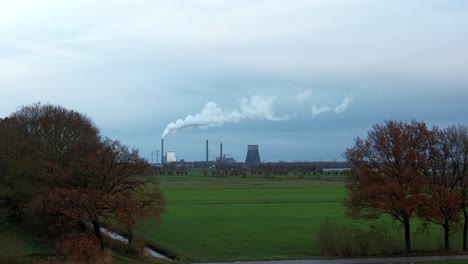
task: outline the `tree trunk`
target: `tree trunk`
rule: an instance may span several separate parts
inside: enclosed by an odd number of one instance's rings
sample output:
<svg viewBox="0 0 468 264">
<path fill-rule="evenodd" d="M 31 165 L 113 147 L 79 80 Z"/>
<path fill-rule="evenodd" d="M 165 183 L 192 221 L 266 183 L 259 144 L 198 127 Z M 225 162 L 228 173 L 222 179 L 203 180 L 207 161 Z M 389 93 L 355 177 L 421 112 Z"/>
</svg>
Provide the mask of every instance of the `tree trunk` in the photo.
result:
<svg viewBox="0 0 468 264">
<path fill-rule="evenodd" d="M 132 245 L 133 237 L 133 233 L 132 228 L 129 228 L 128 231 L 128 245 L 132 246 L 130 245 Z"/>
<path fill-rule="evenodd" d="M 92 222 L 94 229 L 95 236 L 97 237 L 100 243 L 100 249 L 103 250 L 104 250 L 104 245 L 102 239 L 100 228 L 100 227 L 99 223 L 95 220 L 92 221 Z"/>
<path fill-rule="evenodd" d="M 444 233 L 444 249 L 445 251 L 449 251 L 450 250 L 449 233 L 449 227 L 450 229 L 449 222 L 447 221 L 445 221 L 443 225 Z"/>
<path fill-rule="evenodd" d="M 86 230 L 86 226 L 84 222 L 82 221 L 80 221 L 77 223 L 82 232 L 85 232 Z"/>
<path fill-rule="evenodd" d="M 463 238 L 463 251 L 467 251 L 467 243 L 468 225 L 468 212 L 467 210 L 463 210 L 464 214 L 464 221 Z"/>
<path fill-rule="evenodd" d="M 404 222 L 405 235 L 406 253 L 411 253 L 411 246 L 410 229 L 410 224 L 409 219 L 405 219 Z"/>
</svg>

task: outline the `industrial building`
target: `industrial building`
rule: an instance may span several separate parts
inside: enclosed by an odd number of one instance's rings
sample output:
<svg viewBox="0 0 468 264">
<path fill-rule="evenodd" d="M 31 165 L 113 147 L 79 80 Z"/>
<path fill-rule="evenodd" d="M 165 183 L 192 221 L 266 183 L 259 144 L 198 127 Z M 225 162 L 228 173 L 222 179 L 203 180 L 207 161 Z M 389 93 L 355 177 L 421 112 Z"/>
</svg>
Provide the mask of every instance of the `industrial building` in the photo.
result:
<svg viewBox="0 0 468 264">
<path fill-rule="evenodd" d="M 176 162 L 177 161 L 176 156 L 176 155 L 175 151 L 167 151 L 165 155 L 165 161 L 168 163 L 172 162 Z"/>
<path fill-rule="evenodd" d="M 231 154 L 223 154 L 223 145 L 224 144 L 220 143 L 220 152 L 219 157 L 216 157 L 216 161 L 219 162 L 223 162 L 232 163 L 236 162 L 236 161 Z"/>
<path fill-rule="evenodd" d="M 232 155 L 230 154 L 223 154 L 222 157 L 217 157 L 216 160 L 218 162 L 235 163 L 236 161 Z"/>
</svg>

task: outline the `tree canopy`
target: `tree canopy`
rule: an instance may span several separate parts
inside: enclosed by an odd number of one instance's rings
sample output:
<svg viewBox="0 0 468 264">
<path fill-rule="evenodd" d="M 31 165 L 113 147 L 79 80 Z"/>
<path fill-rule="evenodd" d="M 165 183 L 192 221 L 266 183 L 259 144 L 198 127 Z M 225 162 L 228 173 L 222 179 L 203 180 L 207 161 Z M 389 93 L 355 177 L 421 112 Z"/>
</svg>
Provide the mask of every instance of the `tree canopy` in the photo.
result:
<svg viewBox="0 0 468 264">
<path fill-rule="evenodd" d="M 462 208 L 466 212 L 465 202 L 467 193 L 467 132 L 466 127 L 461 126 L 442 129 L 436 128 L 428 129 L 425 123 L 413 121 L 409 123 L 390 120 L 381 125 L 376 125 L 369 131 L 366 139 L 357 138 L 353 147 L 348 149 L 345 153 L 347 160 L 354 166 L 348 178 L 347 187 L 349 194 L 345 201 L 350 216 L 367 220 L 379 218 L 381 214 L 387 214 L 404 225 L 405 233 L 406 252 L 411 252 L 410 220 L 417 215 L 427 221 L 441 225 L 444 229 L 445 237 L 445 249 L 449 250 L 450 225 L 458 220 Z M 466 234 L 463 241 L 466 243 Z"/>
<path fill-rule="evenodd" d="M 136 222 L 149 217 L 158 222 L 164 209 L 164 200 L 157 183 L 149 173 L 149 163 L 140 157 L 137 150 L 129 148 L 118 141 L 102 137 L 98 129 L 89 118 L 77 112 L 58 106 L 47 104 L 36 104 L 22 107 L 8 118 L 0 120 L 0 179 L 1 183 L 0 196 L 5 215 L 11 218 L 20 218 L 26 213 L 25 208 L 30 208 L 30 213 L 47 215 L 55 233 L 72 232 L 86 233 L 86 224 L 92 224 L 94 235 L 102 249 L 103 245 L 99 226 L 105 221 L 111 220 L 124 226 L 130 234 Z"/>
<path fill-rule="evenodd" d="M 417 212 L 421 203 L 426 197 L 421 193 L 424 186 L 424 178 L 420 173 L 426 166 L 427 156 L 431 151 L 434 141 L 432 136 L 425 124 L 417 122 L 407 123 L 392 121 L 387 121 L 383 126 L 375 125 L 365 140 L 357 139 L 354 147 L 346 150 L 346 157 L 354 166 L 347 187 L 350 193 L 345 202 L 350 211 L 350 215 L 367 219 L 377 218 L 384 213 L 388 214 L 405 226 L 405 239 L 407 252 L 411 252 L 410 227 L 410 220 Z"/>
</svg>

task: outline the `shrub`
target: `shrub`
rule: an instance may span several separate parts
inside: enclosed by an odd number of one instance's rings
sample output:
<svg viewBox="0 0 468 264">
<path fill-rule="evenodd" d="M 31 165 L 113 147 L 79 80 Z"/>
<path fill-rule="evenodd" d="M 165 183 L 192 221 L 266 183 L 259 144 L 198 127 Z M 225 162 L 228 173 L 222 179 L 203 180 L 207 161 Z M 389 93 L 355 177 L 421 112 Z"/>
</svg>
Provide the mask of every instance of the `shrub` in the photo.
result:
<svg viewBox="0 0 468 264">
<path fill-rule="evenodd" d="M 367 238 L 367 234 L 362 230 L 355 226 L 334 222 L 328 219 L 326 219 L 319 229 L 317 236 L 318 247 L 322 256 L 337 256 L 344 257 L 363 256 L 368 254 L 369 244 Z"/>
<path fill-rule="evenodd" d="M 321 256 L 332 256 L 349 257 L 371 255 L 389 255 L 402 254 L 406 251 L 404 242 L 401 238 L 401 229 L 395 227 L 395 223 L 385 221 L 372 223 L 364 228 L 351 224 L 347 224 L 338 222 L 334 222 L 327 218 L 324 223 L 321 225 L 317 235 L 317 241 Z"/>
<path fill-rule="evenodd" d="M 101 251 L 99 241 L 93 235 L 84 233 L 78 234 L 70 234 L 66 236 L 59 247 L 59 252 L 64 255 L 66 262 L 77 263 L 112 263 L 112 254 L 108 251 Z"/>
<path fill-rule="evenodd" d="M 369 238 L 372 242 L 373 250 L 375 254 L 382 255 L 390 255 L 401 254 L 405 252 L 405 247 L 401 238 L 401 233 L 390 223 L 382 222 L 378 222 L 371 225 L 368 233 Z"/>
</svg>

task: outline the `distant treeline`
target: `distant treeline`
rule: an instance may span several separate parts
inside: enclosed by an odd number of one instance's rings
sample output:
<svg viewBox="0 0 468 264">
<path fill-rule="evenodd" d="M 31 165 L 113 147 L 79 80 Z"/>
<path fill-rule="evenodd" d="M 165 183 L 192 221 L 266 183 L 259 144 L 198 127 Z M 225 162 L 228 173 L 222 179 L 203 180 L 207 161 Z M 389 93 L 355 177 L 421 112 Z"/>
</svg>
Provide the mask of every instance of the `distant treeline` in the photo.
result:
<svg viewBox="0 0 468 264">
<path fill-rule="evenodd" d="M 352 164 L 346 161 L 301 161 L 287 162 L 283 161 L 275 162 L 264 162 L 259 164 L 253 165 L 248 165 L 243 162 L 219 162 L 211 161 L 207 162 L 203 161 L 178 161 L 176 162 L 167 163 L 162 166 L 159 164 L 152 164 L 152 168 L 155 170 L 168 167 L 180 168 L 184 169 L 191 168 L 200 168 L 198 169 L 207 168 L 232 169 L 245 168 L 255 168 L 265 166 L 272 168 L 279 168 L 289 170 L 295 170 L 303 168 L 311 168 L 315 170 L 328 169 L 340 169 L 351 168 Z"/>
<path fill-rule="evenodd" d="M 208 176 L 220 176 L 243 177 L 249 176 L 271 178 L 275 176 L 297 175 L 300 179 L 307 175 L 311 175 L 316 176 L 318 180 L 321 174 L 340 175 L 346 174 L 350 168 L 349 162 L 276 162 L 262 163 L 248 166 L 244 163 L 222 162 L 214 162 L 210 163 L 202 162 L 173 162 L 162 165 L 152 165 L 154 175 L 179 175 L 198 174 Z"/>
</svg>

